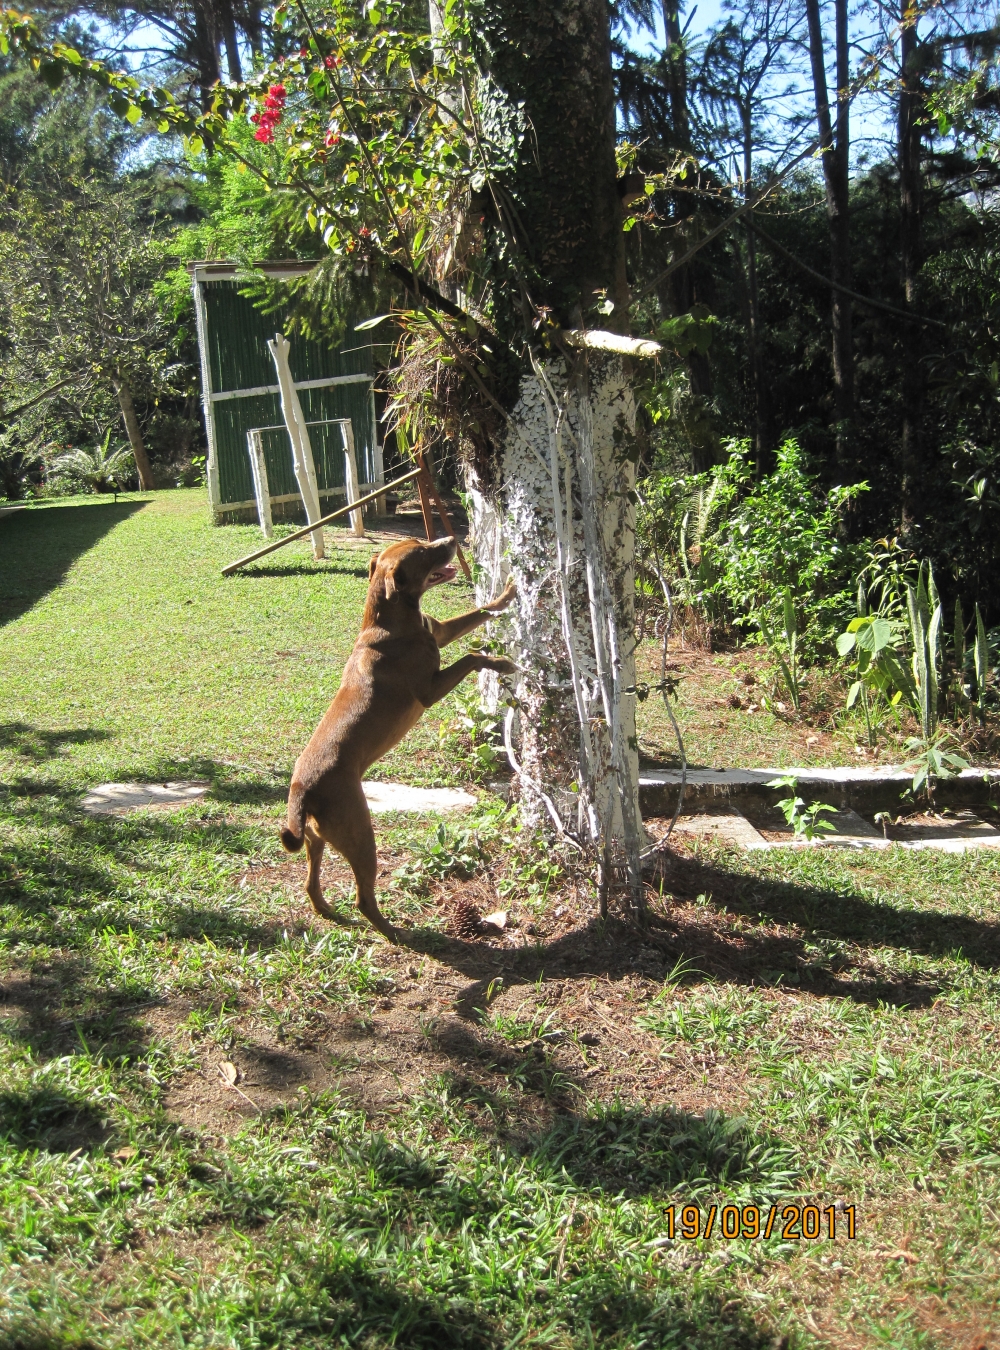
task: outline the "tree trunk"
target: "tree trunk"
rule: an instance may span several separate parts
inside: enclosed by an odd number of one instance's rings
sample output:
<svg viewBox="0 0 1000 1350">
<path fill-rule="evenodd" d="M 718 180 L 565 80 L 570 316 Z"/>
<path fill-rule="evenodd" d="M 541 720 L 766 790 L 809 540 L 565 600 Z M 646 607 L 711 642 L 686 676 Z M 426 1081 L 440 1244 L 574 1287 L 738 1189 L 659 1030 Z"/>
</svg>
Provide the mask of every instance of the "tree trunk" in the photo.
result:
<svg viewBox="0 0 1000 1350">
<path fill-rule="evenodd" d="M 688 85 L 684 41 L 680 21 L 680 5 L 677 0 L 661 0 L 667 46 L 666 52 L 672 127 L 677 148 L 685 152 L 691 151 L 690 125 L 687 102 Z"/>
<path fill-rule="evenodd" d="M 119 403 L 138 473 L 141 490 L 152 490 L 155 486 L 151 466 L 145 448 L 141 430 L 135 411 L 131 391 L 123 376 L 117 374 L 112 377 L 112 384 Z"/>
<path fill-rule="evenodd" d="M 849 105 L 845 97 L 850 81 L 847 18 L 847 0 L 835 0 L 835 29 L 837 88 L 836 135 L 831 120 L 825 66 L 825 55 L 818 0 L 806 0 L 810 53 L 817 122 L 821 145 L 831 256 L 831 280 L 843 287 L 851 287 L 851 250 L 849 204 Z M 851 300 L 839 290 L 833 288 L 831 295 L 832 344 L 838 467 L 849 472 L 852 466 L 852 428 L 854 413 L 854 374 Z"/>
<path fill-rule="evenodd" d="M 635 903 L 640 903 L 638 773 L 634 718 L 634 692 L 631 461 L 629 456 L 634 410 L 628 373 L 621 358 L 593 352 L 573 353 L 539 349 L 524 373 L 504 433 L 492 485 L 473 482 L 474 549 L 481 571 L 480 590 L 494 594 L 508 568 L 518 586 L 518 600 L 501 622 L 521 671 L 516 682 L 516 706 L 506 715 L 509 746 L 527 819 L 556 823 L 598 854 L 606 883 L 612 854 L 627 861 Z M 503 294 L 517 296 L 497 325 L 524 334 L 523 305 L 564 328 L 599 327 L 628 332 L 628 293 L 615 150 L 616 128 L 608 11 L 605 0 L 498 0 L 489 7 L 490 80 L 497 116 L 522 125 L 517 163 L 502 187 L 514 205 L 503 222 L 505 257 L 521 259 Z"/>
<path fill-rule="evenodd" d="M 900 192 L 900 231 L 901 275 L 906 309 L 914 308 L 917 297 L 917 280 L 922 261 L 921 131 L 919 119 L 923 107 L 918 67 L 918 38 L 913 11 L 904 7 L 900 41 L 901 77 L 898 100 L 898 149 Z M 901 387 L 903 407 L 901 438 L 901 526 L 904 536 L 912 537 L 924 514 L 921 432 L 924 383 L 921 351 L 923 330 L 919 324 L 907 324 L 902 334 L 903 354 Z"/>
<path fill-rule="evenodd" d="M 506 488 L 499 499 L 473 490 L 473 536 L 483 600 L 499 592 L 508 567 L 518 586 L 518 601 L 505 624 L 507 649 L 523 671 L 517 682 L 516 707 L 508 713 L 508 746 L 520 742 L 511 762 L 519 772 L 519 792 L 526 819 L 537 824 L 557 819 L 557 828 L 599 849 L 616 840 L 637 872 L 640 829 L 635 703 L 634 633 L 634 518 L 629 496 L 634 486 L 634 465 L 618 451 L 622 439 L 632 436 L 635 409 L 628 376 L 620 358 L 589 353 L 569 367 L 563 359 L 551 360 L 523 379 L 503 448 L 502 480 Z M 496 676 L 483 676 L 488 702 L 496 706 Z"/>
<path fill-rule="evenodd" d="M 247 38 L 254 56 L 263 55 L 263 26 L 261 6 L 252 0 L 245 0 L 239 10 L 239 23 Z"/>
<path fill-rule="evenodd" d="M 220 44 L 216 15 L 211 0 L 194 0 L 194 30 L 193 55 L 198 74 L 198 83 L 202 107 L 207 110 L 212 100 L 212 90 L 221 78 L 221 71 L 219 49 Z"/>
<path fill-rule="evenodd" d="M 770 438 L 768 426 L 768 394 L 763 354 L 756 258 L 756 239 L 752 230 L 745 230 L 747 254 L 746 281 L 748 324 L 754 406 L 754 450 L 755 470 L 758 480 L 763 471 L 764 459 L 770 448 Z M 744 182 L 747 199 L 751 200 L 754 194 L 752 178 L 753 168 L 753 138 L 751 116 L 751 105 L 748 101 L 743 111 L 744 163 Z"/>
<path fill-rule="evenodd" d="M 685 45 L 680 21 L 681 5 L 678 0 L 661 0 L 666 40 L 666 56 L 674 147 L 684 154 L 692 152 L 688 98 L 688 80 Z M 691 393 L 698 410 L 697 422 L 704 431 L 698 443 L 692 442 L 693 467 L 697 471 L 703 471 L 719 461 L 719 438 L 712 409 L 714 386 L 710 362 L 706 355 L 693 349 L 684 357 Z M 659 301 L 665 314 L 687 314 L 703 297 L 699 296 L 694 267 L 689 264 L 673 273 L 659 290 Z M 697 209 L 696 199 L 687 194 L 679 194 L 674 206 L 678 220 L 693 217 Z M 682 251 L 692 240 L 686 238 L 682 228 L 678 233 L 678 246 Z"/>
<path fill-rule="evenodd" d="M 225 44 L 229 80 L 241 84 L 243 80 L 241 60 L 232 0 L 218 0 L 219 23 Z"/>
</svg>

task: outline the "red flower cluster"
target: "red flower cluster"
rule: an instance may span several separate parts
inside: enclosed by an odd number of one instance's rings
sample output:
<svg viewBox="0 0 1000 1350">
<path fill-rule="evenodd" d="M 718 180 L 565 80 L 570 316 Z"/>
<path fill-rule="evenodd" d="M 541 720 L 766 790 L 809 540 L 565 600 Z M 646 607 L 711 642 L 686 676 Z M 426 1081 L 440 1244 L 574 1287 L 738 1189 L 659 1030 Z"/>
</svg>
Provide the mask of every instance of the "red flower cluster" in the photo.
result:
<svg viewBox="0 0 1000 1350">
<path fill-rule="evenodd" d="M 286 89 L 282 83 L 270 86 L 263 110 L 253 114 L 249 120 L 256 126 L 254 136 L 257 141 L 268 144 L 274 141 L 274 128 L 281 120 L 286 98 Z"/>
<path fill-rule="evenodd" d="M 341 57 L 334 55 L 328 55 L 324 60 L 325 69 L 333 69 L 341 64 Z"/>
<path fill-rule="evenodd" d="M 326 134 L 325 139 L 325 145 L 329 148 L 335 147 L 340 142 L 341 138 L 340 134 L 331 128 Z"/>
</svg>

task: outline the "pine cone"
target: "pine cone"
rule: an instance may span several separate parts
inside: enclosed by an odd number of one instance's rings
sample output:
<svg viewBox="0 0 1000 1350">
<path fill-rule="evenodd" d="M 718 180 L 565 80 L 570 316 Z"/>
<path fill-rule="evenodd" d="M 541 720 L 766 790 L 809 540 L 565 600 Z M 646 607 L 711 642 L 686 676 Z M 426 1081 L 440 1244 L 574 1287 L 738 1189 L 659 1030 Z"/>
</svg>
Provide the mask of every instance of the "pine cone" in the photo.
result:
<svg viewBox="0 0 1000 1350">
<path fill-rule="evenodd" d="M 482 917 L 476 906 L 468 899 L 460 898 L 456 904 L 452 924 L 453 931 L 457 937 L 468 940 L 478 937 L 482 930 Z"/>
</svg>

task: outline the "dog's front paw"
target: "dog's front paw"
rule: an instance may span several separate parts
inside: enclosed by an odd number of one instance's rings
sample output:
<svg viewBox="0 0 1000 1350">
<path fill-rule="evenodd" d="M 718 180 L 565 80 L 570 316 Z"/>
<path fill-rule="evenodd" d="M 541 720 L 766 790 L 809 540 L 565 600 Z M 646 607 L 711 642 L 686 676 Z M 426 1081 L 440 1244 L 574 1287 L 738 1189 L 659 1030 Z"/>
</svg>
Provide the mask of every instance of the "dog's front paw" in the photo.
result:
<svg viewBox="0 0 1000 1350">
<path fill-rule="evenodd" d="M 499 597 L 485 606 L 492 612 L 499 612 L 507 608 L 517 595 L 517 589 L 514 580 L 510 578 L 505 589 Z"/>
<path fill-rule="evenodd" d="M 500 675 L 513 675 L 518 673 L 519 667 L 513 662 L 505 658 L 491 658 L 488 668 Z"/>
</svg>

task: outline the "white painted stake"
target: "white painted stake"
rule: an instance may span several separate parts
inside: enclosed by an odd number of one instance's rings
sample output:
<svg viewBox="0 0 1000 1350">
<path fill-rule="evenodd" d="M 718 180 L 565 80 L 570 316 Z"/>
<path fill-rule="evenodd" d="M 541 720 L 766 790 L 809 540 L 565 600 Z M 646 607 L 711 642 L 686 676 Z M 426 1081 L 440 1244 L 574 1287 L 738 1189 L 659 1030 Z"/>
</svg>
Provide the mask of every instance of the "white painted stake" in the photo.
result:
<svg viewBox="0 0 1000 1350">
<path fill-rule="evenodd" d="M 220 518 L 221 496 L 215 416 L 211 390 L 211 369 L 209 355 L 207 318 L 203 283 L 199 278 L 196 270 L 192 279 L 200 362 L 203 409 L 208 450 L 207 463 L 207 481 L 209 502 L 214 520 L 218 523 Z"/>
<path fill-rule="evenodd" d="M 355 446 L 352 422 L 348 419 L 340 422 L 345 458 L 345 485 L 348 504 L 355 502 L 360 498 Z M 353 535 L 358 538 L 364 538 L 363 512 L 359 510 L 350 513 Z"/>
<path fill-rule="evenodd" d="M 291 343 L 280 333 L 267 344 L 275 364 L 280 389 L 282 410 L 292 447 L 294 471 L 309 523 L 319 520 L 321 516 L 313 455 L 305 420 L 290 370 L 288 358 Z M 320 528 L 312 532 L 314 558 L 318 560 L 325 557 L 323 532 Z"/>
<path fill-rule="evenodd" d="M 266 539 L 273 538 L 273 526 L 270 502 L 269 484 L 264 453 L 263 439 L 260 430 L 252 429 L 247 432 L 247 442 L 252 472 L 260 526 Z"/>
</svg>

